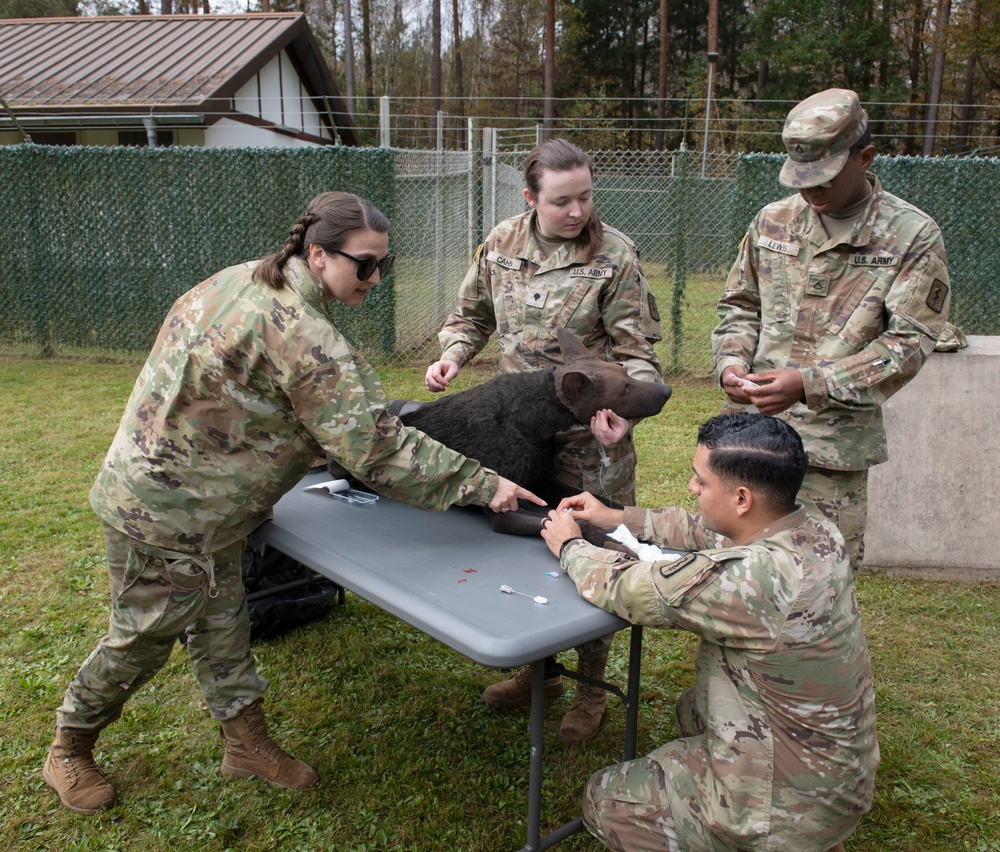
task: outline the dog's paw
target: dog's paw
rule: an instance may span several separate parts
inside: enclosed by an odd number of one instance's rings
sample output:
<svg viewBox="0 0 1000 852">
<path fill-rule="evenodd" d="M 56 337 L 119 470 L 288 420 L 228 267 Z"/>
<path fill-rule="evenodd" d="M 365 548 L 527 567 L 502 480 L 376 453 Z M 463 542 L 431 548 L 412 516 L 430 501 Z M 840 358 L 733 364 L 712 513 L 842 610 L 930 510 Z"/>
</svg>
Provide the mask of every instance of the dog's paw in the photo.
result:
<svg viewBox="0 0 1000 852">
<path fill-rule="evenodd" d="M 586 521 L 580 521 L 579 524 L 583 538 L 596 546 L 621 553 L 632 559 L 639 560 L 638 556 L 632 549 L 612 538 L 604 531 Z"/>
</svg>

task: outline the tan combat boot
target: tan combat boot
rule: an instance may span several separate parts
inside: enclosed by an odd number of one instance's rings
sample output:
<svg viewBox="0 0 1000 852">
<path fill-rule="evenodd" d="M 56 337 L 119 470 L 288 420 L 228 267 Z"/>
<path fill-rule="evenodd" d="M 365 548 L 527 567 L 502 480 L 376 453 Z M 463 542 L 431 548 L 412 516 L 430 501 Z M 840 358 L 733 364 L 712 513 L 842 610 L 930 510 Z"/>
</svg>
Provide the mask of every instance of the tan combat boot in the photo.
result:
<svg viewBox="0 0 1000 852">
<path fill-rule="evenodd" d="M 558 736 L 559 741 L 565 744 L 575 744 L 593 738 L 598 732 L 607 701 L 607 694 L 605 690 L 581 681 L 577 683 L 575 697 L 562 720 Z M 603 680 L 607 661 L 607 657 L 589 660 L 579 659 L 578 673 L 596 680 Z"/>
<path fill-rule="evenodd" d="M 221 769 L 223 775 L 233 777 L 260 777 L 273 787 L 279 787 L 296 790 L 305 790 L 317 782 L 319 776 L 314 769 L 304 762 L 294 758 L 272 741 L 268 735 L 262 707 L 262 699 L 258 699 L 235 717 L 221 722 L 220 732 L 226 744 Z"/>
<path fill-rule="evenodd" d="M 71 729 L 58 730 L 44 764 L 42 773 L 45 783 L 57 793 L 62 804 L 68 809 L 82 813 L 95 813 L 112 805 L 116 799 L 116 792 L 99 770 L 93 758 L 93 749 L 100 732 L 87 732 Z"/>
<path fill-rule="evenodd" d="M 485 689 L 481 697 L 485 704 L 506 708 L 512 708 L 530 704 L 532 675 L 530 666 L 523 666 L 507 679 L 493 684 Z M 551 698 L 560 695 L 564 690 L 562 678 L 558 676 L 544 680 L 544 698 Z"/>
</svg>

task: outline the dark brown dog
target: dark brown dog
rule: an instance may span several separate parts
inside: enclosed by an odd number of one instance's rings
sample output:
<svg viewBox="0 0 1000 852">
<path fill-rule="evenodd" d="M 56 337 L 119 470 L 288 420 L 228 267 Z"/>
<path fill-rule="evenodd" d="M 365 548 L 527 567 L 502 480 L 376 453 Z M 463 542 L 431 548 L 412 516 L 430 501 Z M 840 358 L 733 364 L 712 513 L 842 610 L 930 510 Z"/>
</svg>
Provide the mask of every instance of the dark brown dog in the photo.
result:
<svg viewBox="0 0 1000 852">
<path fill-rule="evenodd" d="M 611 409 L 622 418 L 635 419 L 658 415 L 671 395 L 670 386 L 631 378 L 621 365 L 592 355 L 574 334 L 560 329 L 558 339 L 564 366 L 544 370 L 500 375 L 476 387 L 426 403 L 395 401 L 390 408 L 406 425 L 414 427 L 544 498 L 551 509 L 564 497 L 580 491 L 557 480 L 554 473 L 555 435 L 577 424 L 587 425 L 598 410 Z M 488 512 L 494 530 L 510 534 L 537 535 L 544 515 L 539 513 L 540 507 L 522 502 L 522 511 L 505 514 Z M 347 478 L 343 469 L 331 464 L 332 475 Z"/>
</svg>

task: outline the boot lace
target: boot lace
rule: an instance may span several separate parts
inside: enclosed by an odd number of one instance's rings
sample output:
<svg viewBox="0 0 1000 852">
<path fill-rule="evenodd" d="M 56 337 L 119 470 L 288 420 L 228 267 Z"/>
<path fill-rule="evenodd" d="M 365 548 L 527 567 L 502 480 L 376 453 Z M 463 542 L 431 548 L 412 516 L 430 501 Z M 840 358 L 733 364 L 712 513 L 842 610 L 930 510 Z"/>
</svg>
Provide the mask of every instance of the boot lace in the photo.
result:
<svg viewBox="0 0 1000 852">
<path fill-rule="evenodd" d="M 290 759 L 289 755 L 269 737 L 263 717 L 255 717 L 247 720 L 253 747 L 251 753 L 277 766 L 281 760 L 286 758 Z"/>
<path fill-rule="evenodd" d="M 103 778 L 91 755 L 81 754 L 77 754 L 64 757 L 57 759 L 70 785 L 74 784 L 91 773 Z"/>
</svg>

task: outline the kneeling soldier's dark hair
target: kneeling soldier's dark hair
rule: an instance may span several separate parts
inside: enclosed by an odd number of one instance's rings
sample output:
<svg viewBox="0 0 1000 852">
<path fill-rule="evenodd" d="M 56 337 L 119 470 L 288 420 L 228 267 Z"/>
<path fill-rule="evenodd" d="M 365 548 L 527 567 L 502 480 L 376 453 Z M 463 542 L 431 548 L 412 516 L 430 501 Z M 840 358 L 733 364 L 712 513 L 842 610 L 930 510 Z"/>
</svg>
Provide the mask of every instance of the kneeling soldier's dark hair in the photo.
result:
<svg viewBox="0 0 1000 852">
<path fill-rule="evenodd" d="M 697 442 L 711 450 L 708 463 L 709 469 L 729 484 L 744 484 L 760 495 L 772 511 L 792 511 L 808 465 L 808 460 L 800 437 L 791 426 L 777 418 L 755 412 L 740 412 L 719 415 L 708 420 L 699 429 Z"/>
</svg>

